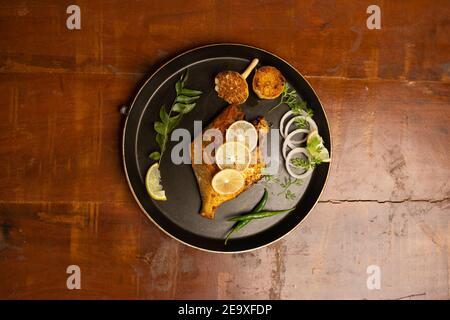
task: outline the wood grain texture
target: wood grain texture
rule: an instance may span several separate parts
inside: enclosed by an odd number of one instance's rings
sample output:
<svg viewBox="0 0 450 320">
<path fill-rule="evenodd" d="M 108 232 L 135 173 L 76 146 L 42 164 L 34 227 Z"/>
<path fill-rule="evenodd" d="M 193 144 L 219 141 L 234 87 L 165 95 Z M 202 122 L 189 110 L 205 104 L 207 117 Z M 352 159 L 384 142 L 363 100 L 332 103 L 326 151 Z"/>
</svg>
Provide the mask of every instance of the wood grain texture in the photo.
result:
<svg viewBox="0 0 450 320">
<path fill-rule="evenodd" d="M 434 80 L 448 79 L 448 54 L 450 47 L 448 41 L 450 9 L 446 0 L 434 1 L 432 7 L 427 0 L 413 1 L 379 1 L 382 11 L 382 29 L 374 31 L 366 29 L 366 11 L 368 4 L 360 1 L 329 1 L 325 0 L 307 1 L 196 1 L 187 5 L 183 0 L 159 1 L 77 1 L 82 10 L 82 30 L 70 32 L 65 28 L 66 3 L 45 0 L 14 5 L 7 2 L 0 4 L 0 28 L 3 34 L 0 43 L 2 57 L 0 67 L 1 72 L 67 72 L 100 73 L 145 73 L 150 66 L 174 54 L 199 45 L 217 42 L 231 42 L 244 43 L 268 49 L 290 61 L 306 75 L 366 78 Z"/>
<path fill-rule="evenodd" d="M 204 1 L 187 5 L 182 1 L 78 1 L 82 14 L 82 30 L 66 30 L 66 4 L 56 1 L 0 2 L 0 217 L 0 298 L 12 299 L 29 298 L 86 298 L 163 299 L 167 298 L 280 299 L 342 298 L 349 299 L 450 299 L 450 164 L 448 153 L 450 147 L 449 24 L 450 8 L 447 1 L 380 1 L 383 29 L 370 31 L 365 26 L 367 4 L 360 1 Z M 319 203 L 301 226 L 281 241 L 257 251 L 235 255 L 210 254 L 187 247 L 166 236 L 142 214 L 130 193 L 123 173 L 120 148 L 123 119 L 119 112 L 120 105 L 127 103 L 151 71 L 163 61 L 186 49 L 213 42 L 238 42 L 262 47 L 285 58 L 307 76 L 323 103 L 331 124 L 334 152 L 329 180 Z M 69 264 L 78 264 L 82 271 L 82 290 L 66 290 L 66 269 Z M 381 290 L 368 290 L 366 267 L 373 264 L 381 266 Z"/>
</svg>

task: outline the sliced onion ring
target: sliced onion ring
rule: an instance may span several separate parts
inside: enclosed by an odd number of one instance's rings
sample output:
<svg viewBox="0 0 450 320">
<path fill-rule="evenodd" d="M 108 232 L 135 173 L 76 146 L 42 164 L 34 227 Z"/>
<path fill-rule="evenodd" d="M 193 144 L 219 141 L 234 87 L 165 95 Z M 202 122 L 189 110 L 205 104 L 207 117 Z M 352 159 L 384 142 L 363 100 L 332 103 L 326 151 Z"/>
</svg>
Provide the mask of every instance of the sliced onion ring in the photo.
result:
<svg viewBox="0 0 450 320">
<path fill-rule="evenodd" d="M 308 116 L 308 115 L 305 111 L 301 110 L 300 113 L 301 114 L 294 113 L 294 112 L 290 110 L 291 111 L 286 112 L 283 116 L 280 121 L 279 126 L 280 133 L 283 138 L 285 138 L 285 132 L 284 128 L 285 128 L 284 124 L 286 120 L 289 116 L 294 115 Z"/>
<path fill-rule="evenodd" d="M 307 150 L 304 148 L 295 148 L 289 152 L 286 158 L 286 163 L 285 161 L 286 168 L 289 174 L 293 177 L 297 179 L 303 179 L 307 177 L 311 174 L 313 170 L 311 167 L 303 173 L 301 174 L 297 174 L 290 168 L 294 165 L 291 164 L 291 160 L 294 155 L 299 153 L 303 153 L 309 160 L 309 156 Z"/>
<path fill-rule="evenodd" d="M 317 125 L 313 119 L 307 116 L 296 116 L 294 117 L 288 121 L 287 125 L 284 128 L 284 137 L 289 135 L 289 129 L 296 119 L 304 119 L 308 122 L 309 126 L 309 128 L 308 132 L 311 132 L 318 129 Z M 298 140 L 291 140 L 295 143 L 302 143 L 306 141 L 306 137 L 302 138 L 304 139 Z"/>
<path fill-rule="evenodd" d="M 289 112 L 286 112 L 283 116 L 280 121 L 279 127 L 280 133 L 283 138 L 285 138 L 284 131 L 284 123 L 287 118 L 291 115 L 294 114 L 292 111 L 287 111 Z"/>
<path fill-rule="evenodd" d="M 306 140 L 306 138 L 302 141 L 299 142 L 295 141 L 291 141 L 293 140 L 292 137 L 297 134 L 300 133 L 309 133 L 310 131 L 306 129 L 296 129 L 287 135 L 287 136 L 283 143 L 282 150 L 283 156 L 286 160 L 287 154 L 287 148 L 293 149 L 299 146 L 294 143 L 300 144 Z"/>
</svg>

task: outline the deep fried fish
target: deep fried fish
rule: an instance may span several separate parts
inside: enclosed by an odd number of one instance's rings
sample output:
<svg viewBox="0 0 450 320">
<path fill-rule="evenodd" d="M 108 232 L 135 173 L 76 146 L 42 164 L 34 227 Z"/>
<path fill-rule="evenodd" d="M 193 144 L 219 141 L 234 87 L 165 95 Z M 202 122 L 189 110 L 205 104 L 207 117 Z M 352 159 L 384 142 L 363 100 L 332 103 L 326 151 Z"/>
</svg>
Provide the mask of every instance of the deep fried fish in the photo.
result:
<svg viewBox="0 0 450 320">
<path fill-rule="evenodd" d="M 260 116 L 253 124 L 259 133 L 260 138 L 258 142 L 258 146 L 252 151 L 252 161 L 248 168 L 242 171 L 245 180 L 245 184 L 243 188 L 234 194 L 226 195 L 219 194 L 212 188 L 211 181 L 215 174 L 220 171 L 217 165 L 214 163 L 209 164 L 204 161 L 200 164 L 196 164 L 194 160 L 194 152 L 196 142 L 203 147 L 201 149 L 202 155 L 204 150 L 211 143 L 216 143 L 213 141 L 203 141 L 202 135 L 197 136 L 191 146 L 191 159 L 192 167 L 196 176 L 202 200 L 202 207 L 200 211 L 201 215 L 208 218 L 213 219 L 217 208 L 225 202 L 233 199 L 246 190 L 253 184 L 262 178 L 262 171 L 265 165 L 261 148 L 262 144 L 261 137 L 268 133 L 269 126 L 264 118 Z M 204 131 L 213 128 L 217 129 L 221 132 L 223 137 L 225 137 L 225 132 L 230 125 L 236 121 L 244 119 L 244 113 L 239 105 L 230 105 L 219 114 Z"/>
</svg>

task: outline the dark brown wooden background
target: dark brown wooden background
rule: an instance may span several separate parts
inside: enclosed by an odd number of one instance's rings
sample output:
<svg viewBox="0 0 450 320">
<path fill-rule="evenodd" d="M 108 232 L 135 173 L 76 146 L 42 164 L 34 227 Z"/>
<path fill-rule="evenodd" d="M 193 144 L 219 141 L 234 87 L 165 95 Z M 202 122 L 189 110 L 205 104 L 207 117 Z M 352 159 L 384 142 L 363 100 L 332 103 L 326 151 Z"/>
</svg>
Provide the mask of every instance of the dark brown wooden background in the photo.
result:
<svg viewBox="0 0 450 320">
<path fill-rule="evenodd" d="M 448 1 L 137 1 L 0 1 L 0 298 L 232 298 L 266 298 L 449 299 L 450 227 L 450 85 L 450 6 Z M 145 217 L 136 204 L 128 188 L 121 164 L 121 136 L 123 121 L 118 108 L 130 99 L 152 70 L 165 60 L 187 49 L 215 42 L 237 42 L 264 48 L 286 59 L 307 76 L 323 102 L 331 123 L 334 146 L 334 159 L 329 180 L 321 200 L 301 227 L 281 241 L 266 248 L 245 254 L 223 255 L 206 253 L 185 246 L 166 236 Z M 71 264 L 80 265 L 82 274 L 82 290 L 66 290 L 66 267 Z M 382 30 L 366 29 L 366 7 L 377 3 L 382 9 Z M 81 8 L 81 30 L 70 31 L 66 27 L 66 7 L 76 2 Z M 366 267 L 373 264 L 381 266 L 381 290 L 367 290 Z"/>
</svg>

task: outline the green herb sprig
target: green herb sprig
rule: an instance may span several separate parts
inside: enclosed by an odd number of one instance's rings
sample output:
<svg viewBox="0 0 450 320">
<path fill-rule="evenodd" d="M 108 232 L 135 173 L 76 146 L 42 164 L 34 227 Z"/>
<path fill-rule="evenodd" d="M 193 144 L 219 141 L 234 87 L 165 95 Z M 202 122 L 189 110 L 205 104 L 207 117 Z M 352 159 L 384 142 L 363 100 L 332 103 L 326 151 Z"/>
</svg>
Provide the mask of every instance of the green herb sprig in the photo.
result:
<svg viewBox="0 0 450 320">
<path fill-rule="evenodd" d="M 274 183 L 279 183 L 279 178 L 273 175 L 264 175 L 263 177 L 262 184 L 263 184 L 267 187 L 269 184 Z"/>
<path fill-rule="evenodd" d="M 298 158 L 295 158 L 291 159 L 291 164 L 295 167 L 300 168 L 306 170 L 308 170 L 316 164 L 312 163 L 311 163 L 310 159 L 297 157 Z"/>
<path fill-rule="evenodd" d="M 309 128 L 309 124 L 307 120 L 304 118 L 298 117 L 300 118 L 295 118 L 294 122 L 295 126 L 299 129 L 307 129 Z"/>
<path fill-rule="evenodd" d="M 202 92 L 200 91 L 186 88 L 185 84 L 188 78 L 188 71 L 186 71 L 175 84 L 176 96 L 168 113 L 167 113 L 165 105 L 162 106 L 159 113 L 160 121 L 156 121 L 154 124 L 154 129 L 157 133 L 156 140 L 161 150 L 152 152 L 149 157 L 153 160 L 161 162 L 161 159 L 166 149 L 169 135 L 174 128 L 178 125 L 183 115 L 188 113 L 193 110 L 196 105 L 195 101 L 199 99 Z"/>
<path fill-rule="evenodd" d="M 286 83 L 283 91 L 281 95 L 281 98 L 278 104 L 271 108 L 268 112 L 270 113 L 278 107 L 284 104 L 288 105 L 288 106 L 294 114 L 300 114 L 304 111 L 308 116 L 312 117 L 313 113 L 312 109 L 308 108 L 306 101 L 301 100 L 297 94 L 296 90 L 290 87 L 288 83 Z"/>
<path fill-rule="evenodd" d="M 303 180 L 301 179 L 293 179 L 290 175 L 289 177 L 285 177 L 283 182 L 280 183 L 280 185 L 282 189 L 283 190 L 277 194 L 279 195 L 284 194 L 286 199 L 291 200 L 292 200 L 296 197 L 295 193 L 290 190 L 290 187 L 294 185 L 296 185 L 300 186 L 303 184 Z"/>
</svg>

